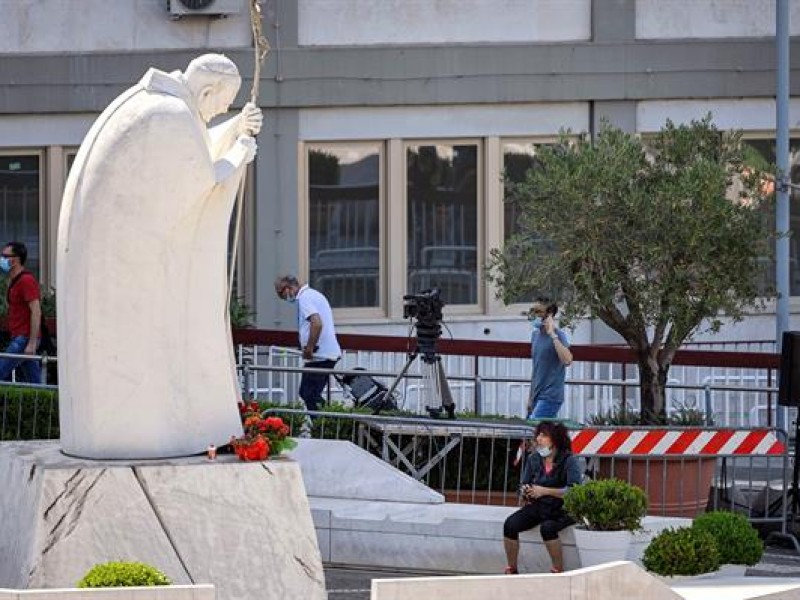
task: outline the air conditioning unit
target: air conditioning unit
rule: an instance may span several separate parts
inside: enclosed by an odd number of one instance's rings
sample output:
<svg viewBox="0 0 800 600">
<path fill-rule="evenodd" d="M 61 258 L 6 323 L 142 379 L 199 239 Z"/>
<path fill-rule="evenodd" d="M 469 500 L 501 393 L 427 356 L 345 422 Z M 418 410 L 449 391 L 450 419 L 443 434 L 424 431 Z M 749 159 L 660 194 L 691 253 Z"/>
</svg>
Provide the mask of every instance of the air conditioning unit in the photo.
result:
<svg viewBox="0 0 800 600">
<path fill-rule="evenodd" d="M 168 4 L 168 11 L 173 18 L 180 18 L 186 16 L 194 16 L 198 15 L 213 16 L 225 16 L 234 14 L 238 14 L 242 11 L 243 5 L 245 0 L 167 0 Z"/>
</svg>

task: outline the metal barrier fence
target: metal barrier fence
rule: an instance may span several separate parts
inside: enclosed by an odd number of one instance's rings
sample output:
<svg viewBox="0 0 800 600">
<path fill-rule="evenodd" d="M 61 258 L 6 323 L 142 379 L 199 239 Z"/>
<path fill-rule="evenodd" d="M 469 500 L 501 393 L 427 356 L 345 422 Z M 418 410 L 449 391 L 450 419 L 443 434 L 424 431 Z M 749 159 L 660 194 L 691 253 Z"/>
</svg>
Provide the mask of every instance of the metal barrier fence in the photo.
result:
<svg viewBox="0 0 800 600">
<path fill-rule="evenodd" d="M 723 509 L 739 512 L 767 530 L 785 532 L 788 513 L 788 482 L 791 476 L 786 447 L 779 439 L 781 432 L 775 429 L 737 430 L 727 428 L 679 429 L 597 427 L 572 429 L 570 433 L 576 454 L 585 459 L 585 471 L 589 477 L 617 477 L 638 485 L 648 492 L 651 514 L 690 517 L 706 510 Z M 264 414 L 281 416 L 289 425 L 293 436 L 349 441 L 444 495 L 448 501 L 475 504 L 516 505 L 524 443 L 532 438 L 533 429 L 529 426 L 501 422 L 491 423 L 330 412 L 308 412 L 297 409 L 269 408 Z"/>
</svg>

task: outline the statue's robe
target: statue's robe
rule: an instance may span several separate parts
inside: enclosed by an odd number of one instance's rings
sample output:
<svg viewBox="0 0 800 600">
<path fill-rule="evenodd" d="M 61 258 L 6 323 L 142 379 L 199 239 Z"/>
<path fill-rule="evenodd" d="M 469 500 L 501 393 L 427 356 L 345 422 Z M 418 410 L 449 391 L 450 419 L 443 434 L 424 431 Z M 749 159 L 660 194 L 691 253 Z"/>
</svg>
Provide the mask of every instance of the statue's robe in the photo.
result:
<svg viewBox="0 0 800 600">
<path fill-rule="evenodd" d="M 202 452 L 211 444 L 220 445 L 243 433 L 236 404 L 240 397 L 226 304 L 228 235 L 231 214 L 243 167 L 225 181 L 215 182 L 214 164 L 233 144 L 236 132 L 230 121 L 208 132 L 180 75 L 150 70 L 138 84 L 121 95 L 98 117 L 81 146 L 68 179 L 60 215 L 57 252 L 58 361 L 61 444 L 67 454 L 89 458 L 126 459 L 174 457 Z"/>
</svg>

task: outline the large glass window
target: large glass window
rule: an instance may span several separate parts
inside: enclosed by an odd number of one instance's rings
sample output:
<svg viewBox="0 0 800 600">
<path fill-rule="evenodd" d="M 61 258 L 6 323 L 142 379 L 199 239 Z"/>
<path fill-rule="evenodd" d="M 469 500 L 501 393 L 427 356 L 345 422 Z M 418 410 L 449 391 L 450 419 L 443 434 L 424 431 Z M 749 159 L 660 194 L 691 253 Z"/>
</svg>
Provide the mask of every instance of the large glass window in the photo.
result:
<svg viewBox="0 0 800 600">
<path fill-rule="evenodd" d="M 790 230 L 791 234 L 789 239 L 790 253 L 789 275 L 790 291 L 791 296 L 800 296 L 800 189 L 792 188 L 790 195 Z M 746 139 L 745 143 L 752 148 L 755 152 L 746 158 L 757 168 L 771 171 L 776 160 L 774 137 L 769 139 Z M 790 178 L 792 183 L 800 186 L 800 138 L 790 138 Z M 761 277 L 762 285 L 766 288 L 774 288 L 776 277 L 776 269 L 774 261 L 765 258 L 762 262 L 762 273 Z M 774 228 L 775 214 L 770 214 L 769 219 Z"/>
<path fill-rule="evenodd" d="M 536 165 L 536 147 L 534 143 L 504 142 L 503 147 L 503 171 L 506 184 L 517 184 L 524 181 L 526 172 Z M 517 221 L 519 210 L 518 204 L 512 201 L 508 197 L 504 197 L 504 240 L 508 240 L 512 235 L 519 232 Z"/>
<path fill-rule="evenodd" d="M 435 287 L 440 289 L 442 299 L 448 304 L 476 304 L 478 300 L 478 272 L 477 268 L 479 157 L 477 144 L 450 145 L 444 144 L 428 144 L 407 146 L 407 239 L 408 293 L 414 293 Z"/>
<path fill-rule="evenodd" d="M 4 244 L 9 241 L 20 241 L 26 245 L 28 252 L 26 267 L 38 276 L 40 272 L 40 178 L 41 161 L 39 154 L 10 154 L 0 156 L 0 243 Z"/>
<path fill-rule="evenodd" d="M 376 307 L 380 305 L 381 185 L 381 144 L 360 144 L 312 145 L 307 150 L 308 169 L 309 227 L 309 284 L 325 294 L 335 308 L 358 307 Z"/>
<path fill-rule="evenodd" d="M 538 163 L 536 156 L 537 144 L 530 142 L 504 142 L 502 147 L 503 151 L 503 165 L 504 179 L 507 189 L 509 185 L 520 183 L 524 181 L 528 170 L 536 167 Z M 508 197 L 504 195 L 504 213 L 503 238 L 506 242 L 511 236 L 521 232 L 521 227 L 519 222 L 520 210 L 519 204 L 515 202 Z M 536 296 L 548 294 L 541 294 L 531 291 L 515 299 L 515 302 L 531 303 Z M 535 241 L 542 245 L 543 250 L 553 252 L 553 246 L 546 240 L 535 237 Z"/>
</svg>

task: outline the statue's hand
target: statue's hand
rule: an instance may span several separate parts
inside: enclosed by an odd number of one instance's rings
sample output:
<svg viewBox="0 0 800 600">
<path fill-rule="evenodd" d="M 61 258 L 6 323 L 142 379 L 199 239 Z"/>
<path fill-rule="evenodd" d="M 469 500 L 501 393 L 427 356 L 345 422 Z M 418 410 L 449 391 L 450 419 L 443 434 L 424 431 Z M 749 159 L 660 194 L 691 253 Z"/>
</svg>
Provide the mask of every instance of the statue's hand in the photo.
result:
<svg viewBox="0 0 800 600">
<path fill-rule="evenodd" d="M 242 135 L 236 141 L 244 147 L 246 152 L 245 156 L 244 163 L 247 164 L 253 161 L 255 157 L 257 149 L 257 145 L 254 138 L 252 136 Z"/>
<path fill-rule="evenodd" d="M 256 105 L 249 101 L 243 108 L 240 114 L 240 119 L 239 134 L 254 136 L 260 132 L 263 122 L 263 116 L 261 110 Z"/>
</svg>

